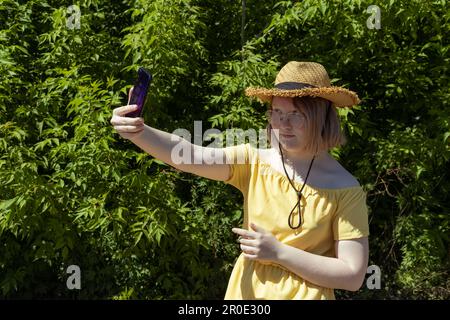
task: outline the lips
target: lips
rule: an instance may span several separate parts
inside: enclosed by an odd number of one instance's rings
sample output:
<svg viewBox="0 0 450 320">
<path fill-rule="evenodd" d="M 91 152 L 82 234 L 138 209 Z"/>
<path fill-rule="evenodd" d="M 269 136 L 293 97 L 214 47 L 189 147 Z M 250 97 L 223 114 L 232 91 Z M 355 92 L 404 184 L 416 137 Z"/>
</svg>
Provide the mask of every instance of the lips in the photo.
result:
<svg viewBox="0 0 450 320">
<path fill-rule="evenodd" d="M 294 135 L 288 134 L 284 134 L 280 133 L 280 136 L 284 138 L 290 138 L 294 137 Z"/>
</svg>

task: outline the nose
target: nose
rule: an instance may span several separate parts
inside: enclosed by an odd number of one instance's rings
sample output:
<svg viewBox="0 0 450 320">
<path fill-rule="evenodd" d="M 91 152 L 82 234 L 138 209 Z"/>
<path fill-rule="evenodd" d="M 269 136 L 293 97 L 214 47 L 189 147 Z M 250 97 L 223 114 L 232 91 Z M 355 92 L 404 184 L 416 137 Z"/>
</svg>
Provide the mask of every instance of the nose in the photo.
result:
<svg viewBox="0 0 450 320">
<path fill-rule="evenodd" d="M 290 128 L 291 126 L 289 119 L 283 115 L 283 116 L 280 117 L 280 127 L 285 128 Z"/>
</svg>

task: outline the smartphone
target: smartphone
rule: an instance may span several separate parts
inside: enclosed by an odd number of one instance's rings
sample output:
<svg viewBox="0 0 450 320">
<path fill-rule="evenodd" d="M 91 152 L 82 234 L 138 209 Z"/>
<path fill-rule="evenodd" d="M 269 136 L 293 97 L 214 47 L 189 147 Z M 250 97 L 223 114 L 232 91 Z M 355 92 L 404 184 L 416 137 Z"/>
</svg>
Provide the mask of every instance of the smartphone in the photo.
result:
<svg viewBox="0 0 450 320">
<path fill-rule="evenodd" d="M 152 75 L 149 71 L 142 67 L 138 68 L 138 75 L 135 81 L 133 88 L 132 94 L 130 98 L 129 105 L 137 104 L 138 109 L 129 113 L 124 116 L 129 117 L 142 117 L 143 112 L 143 108 L 145 103 L 149 87 L 152 80 Z"/>
</svg>

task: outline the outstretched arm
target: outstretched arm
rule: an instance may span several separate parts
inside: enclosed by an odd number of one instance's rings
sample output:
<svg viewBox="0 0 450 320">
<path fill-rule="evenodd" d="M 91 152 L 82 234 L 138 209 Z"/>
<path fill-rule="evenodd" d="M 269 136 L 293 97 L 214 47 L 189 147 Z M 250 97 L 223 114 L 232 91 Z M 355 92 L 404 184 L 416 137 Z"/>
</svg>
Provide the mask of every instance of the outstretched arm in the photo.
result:
<svg viewBox="0 0 450 320">
<path fill-rule="evenodd" d="M 221 148 L 210 148 L 196 145 L 177 135 L 170 133 L 145 125 L 143 118 L 131 118 L 126 116 L 129 112 L 137 110 L 137 106 L 128 104 L 125 106 L 119 107 L 113 110 L 113 115 L 110 122 L 117 131 L 122 137 L 131 141 L 143 150 L 154 157 L 180 170 L 198 175 L 207 178 L 215 180 L 224 181 L 228 179 L 231 173 L 230 165 L 226 163 L 226 158 L 225 154 Z M 178 154 L 177 150 L 183 150 L 183 154 L 188 154 L 187 161 L 178 161 L 176 155 Z M 130 101 L 132 89 L 129 93 L 129 101 Z"/>
<path fill-rule="evenodd" d="M 211 148 L 193 144 L 185 139 L 177 135 L 156 129 L 150 126 L 144 125 L 144 129 L 140 135 L 129 140 L 146 152 L 158 159 L 182 171 L 198 175 L 213 180 L 223 181 L 228 179 L 230 174 L 230 166 L 226 162 L 226 156 L 221 148 Z M 175 156 L 178 152 L 173 152 L 177 150 L 183 150 L 190 155 L 186 163 L 176 161 Z"/>
</svg>

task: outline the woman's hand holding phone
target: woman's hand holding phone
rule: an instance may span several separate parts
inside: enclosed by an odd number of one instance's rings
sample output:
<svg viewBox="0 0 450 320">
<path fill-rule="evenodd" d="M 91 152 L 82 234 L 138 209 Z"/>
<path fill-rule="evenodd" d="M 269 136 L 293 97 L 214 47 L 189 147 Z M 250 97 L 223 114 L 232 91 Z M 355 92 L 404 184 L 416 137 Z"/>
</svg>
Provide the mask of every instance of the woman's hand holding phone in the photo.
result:
<svg viewBox="0 0 450 320">
<path fill-rule="evenodd" d="M 129 92 L 127 105 L 116 108 L 113 111 L 113 115 L 110 121 L 114 128 L 119 134 L 122 137 L 126 139 L 132 139 L 138 137 L 143 131 L 145 127 L 144 119 L 141 117 L 127 117 L 126 114 L 138 110 L 138 105 L 129 105 L 132 94 L 133 86 Z"/>
</svg>

